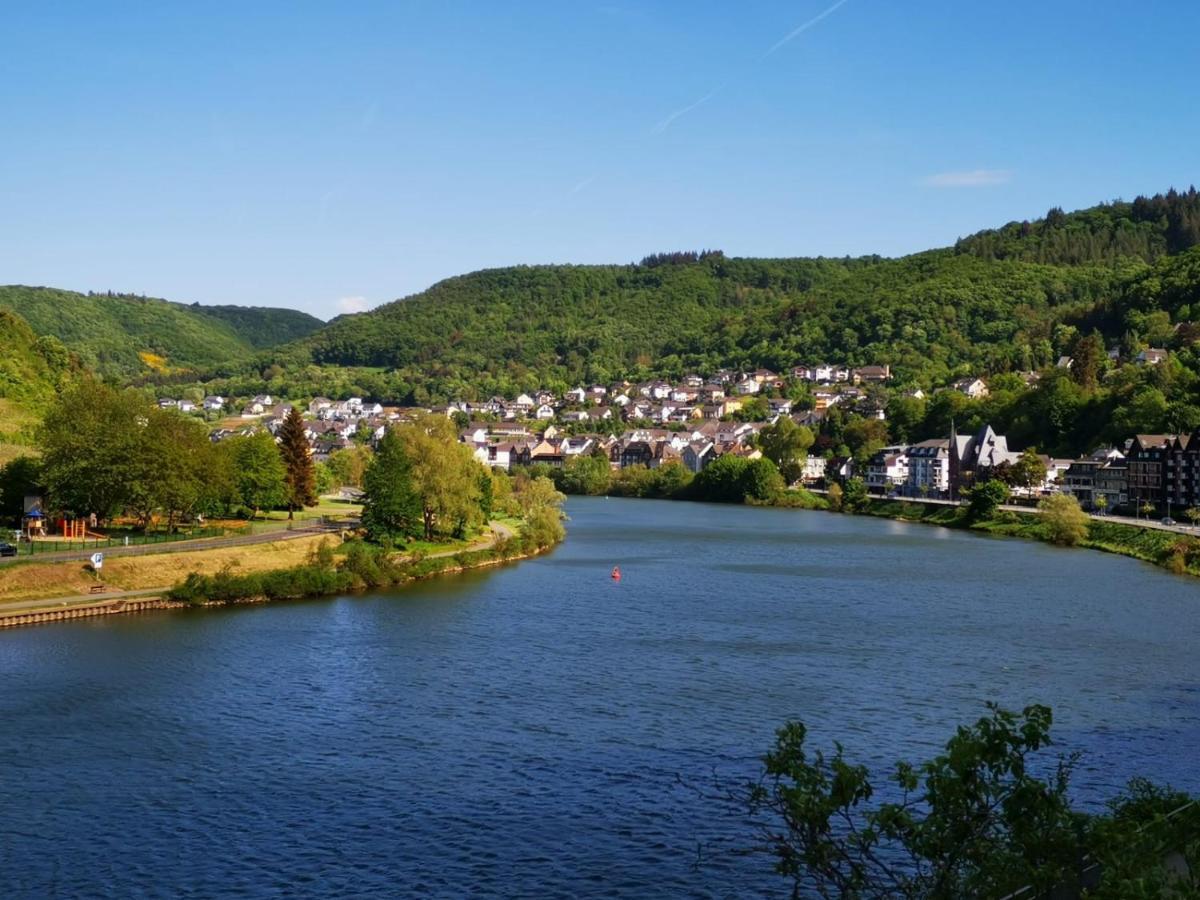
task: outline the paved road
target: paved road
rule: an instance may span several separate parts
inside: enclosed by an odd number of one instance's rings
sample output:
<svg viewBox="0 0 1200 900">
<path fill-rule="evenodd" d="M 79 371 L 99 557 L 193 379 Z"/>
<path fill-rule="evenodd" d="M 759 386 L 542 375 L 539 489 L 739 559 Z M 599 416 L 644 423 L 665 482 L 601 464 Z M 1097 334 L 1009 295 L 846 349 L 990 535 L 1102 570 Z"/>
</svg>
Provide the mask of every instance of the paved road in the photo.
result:
<svg viewBox="0 0 1200 900">
<path fill-rule="evenodd" d="M 164 594 L 171 586 L 125 591 L 117 590 L 94 595 L 84 595 L 80 594 L 39 600 L 0 601 L 0 616 L 6 612 L 34 610 L 107 603 L 113 600 L 140 597 L 150 597 Z M 259 540 L 241 540 L 234 544 L 226 543 L 214 544 L 212 540 L 225 542 L 229 539 L 214 539 L 203 542 L 178 542 L 169 546 L 177 549 L 182 544 L 203 544 L 199 547 L 190 547 L 186 549 L 203 549 L 265 542 L 264 537 L 274 540 L 299 538 L 338 529 L 323 526 L 317 529 L 297 530 L 268 535 L 239 536 L 243 538 L 255 538 Z M 489 549 L 501 539 L 510 539 L 515 535 L 511 528 L 499 522 L 490 522 L 492 534 L 462 549 L 451 550 L 430 554 L 425 558 L 440 558 L 453 556 L 459 553 Z M 77 558 L 88 559 L 89 554 Z M 49 558 L 55 554 L 45 554 Z"/>
<path fill-rule="evenodd" d="M 1189 535 L 1200 534 L 1200 528 L 1178 522 L 1174 525 L 1165 525 L 1157 518 L 1119 516 L 1110 514 L 1093 513 L 1088 514 L 1093 520 Z M 957 500 L 951 500 L 902 496 L 893 498 L 889 498 L 876 494 L 872 494 L 872 499 L 894 499 L 905 502 L 945 506 L 959 506 L 964 504 Z M 999 507 L 1003 510 L 1024 513 L 1040 514 L 1040 510 L 1035 506 L 1012 504 L 1006 504 Z M 826 490 L 809 488 L 810 493 L 825 494 Z"/>
<path fill-rule="evenodd" d="M 252 534 L 127 546 L 97 547 L 91 549 L 48 552 L 0 558 L 0 566 L 22 562 L 55 562 L 88 560 L 95 551 L 103 552 L 106 558 L 114 556 L 136 556 L 223 548 L 296 539 L 324 533 L 334 533 L 354 525 L 347 523 L 311 523 L 296 528 Z"/>
</svg>

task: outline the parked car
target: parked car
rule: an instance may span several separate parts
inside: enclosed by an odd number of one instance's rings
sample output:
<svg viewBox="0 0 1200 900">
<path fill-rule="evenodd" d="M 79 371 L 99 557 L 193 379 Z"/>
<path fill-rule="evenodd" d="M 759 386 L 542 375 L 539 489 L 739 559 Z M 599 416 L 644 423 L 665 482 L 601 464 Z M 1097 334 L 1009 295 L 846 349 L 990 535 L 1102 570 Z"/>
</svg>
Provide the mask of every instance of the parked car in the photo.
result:
<svg viewBox="0 0 1200 900">
<path fill-rule="evenodd" d="M 1168 526 L 1173 526 L 1177 524 L 1173 518 L 1169 517 L 1165 517 L 1161 520 L 1161 524 Z"/>
<path fill-rule="evenodd" d="M 8 543 L 0 543 L 0 557 L 15 557 L 18 553 L 17 547 Z"/>
</svg>

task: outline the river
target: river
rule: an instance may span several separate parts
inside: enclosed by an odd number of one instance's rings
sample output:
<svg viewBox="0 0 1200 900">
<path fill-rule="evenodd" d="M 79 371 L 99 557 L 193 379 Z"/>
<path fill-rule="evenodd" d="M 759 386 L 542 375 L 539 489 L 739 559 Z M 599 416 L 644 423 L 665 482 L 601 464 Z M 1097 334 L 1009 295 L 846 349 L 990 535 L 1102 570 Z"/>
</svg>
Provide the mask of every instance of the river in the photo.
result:
<svg viewBox="0 0 1200 900">
<path fill-rule="evenodd" d="M 783 720 L 803 718 L 817 745 L 842 740 L 850 757 L 882 767 L 900 757 L 925 758 L 992 699 L 1014 708 L 1038 701 L 1054 707 L 1059 749 L 1085 752 L 1075 783 L 1082 802 L 1097 802 L 1139 772 L 1200 792 L 1200 585 L 1126 558 L 880 520 L 787 510 L 582 498 L 569 501 L 569 538 L 550 555 L 498 569 L 442 578 L 397 591 L 283 604 L 85 620 L 0 633 L 0 897 L 82 896 L 245 897 L 481 896 L 716 897 L 786 894 L 768 859 L 737 853 L 750 842 L 736 811 L 710 797 L 713 778 L 745 779 Z"/>
</svg>

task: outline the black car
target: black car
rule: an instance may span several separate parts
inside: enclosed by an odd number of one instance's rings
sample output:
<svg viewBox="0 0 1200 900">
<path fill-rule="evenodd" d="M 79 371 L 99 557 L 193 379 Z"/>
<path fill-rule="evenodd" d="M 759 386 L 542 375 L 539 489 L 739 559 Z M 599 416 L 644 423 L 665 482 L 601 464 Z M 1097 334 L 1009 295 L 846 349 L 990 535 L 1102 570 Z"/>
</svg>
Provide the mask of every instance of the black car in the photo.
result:
<svg viewBox="0 0 1200 900">
<path fill-rule="evenodd" d="M 15 557 L 18 553 L 17 547 L 8 543 L 0 543 L 0 557 Z"/>
</svg>

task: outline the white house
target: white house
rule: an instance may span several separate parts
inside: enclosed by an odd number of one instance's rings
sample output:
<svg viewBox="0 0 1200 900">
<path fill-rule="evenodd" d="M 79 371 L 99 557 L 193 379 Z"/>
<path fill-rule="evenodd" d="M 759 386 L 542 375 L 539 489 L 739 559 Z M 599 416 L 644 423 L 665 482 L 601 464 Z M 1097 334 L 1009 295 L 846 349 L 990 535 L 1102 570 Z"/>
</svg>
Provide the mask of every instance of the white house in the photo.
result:
<svg viewBox="0 0 1200 900">
<path fill-rule="evenodd" d="M 898 488 L 906 483 L 909 471 L 908 448 L 902 445 L 883 448 L 872 456 L 867 465 L 866 472 L 866 482 L 868 489 L 883 492 L 889 492 Z"/>
<path fill-rule="evenodd" d="M 972 399 L 977 399 L 988 396 L 989 391 L 986 384 L 982 379 L 976 378 L 967 378 L 956 381 L 953 386 L 954 390 L 967 396 Z"/>
<path fill-rule="evenodd" d="M 827 460 L 823 457 L 810 454 L 806 457 L 802 475 L 802 481 L 810 484 L 819 481 L 825 477 Z"/>
<path fill-rule="evenodd" d="M 560 445 L 560 452 L 565 456 L 575 456 L 584 454 L 591 451 L 595 445 L 594 439 L 584 436 L 570 436 L 563 439 Z"/>
</svg>

